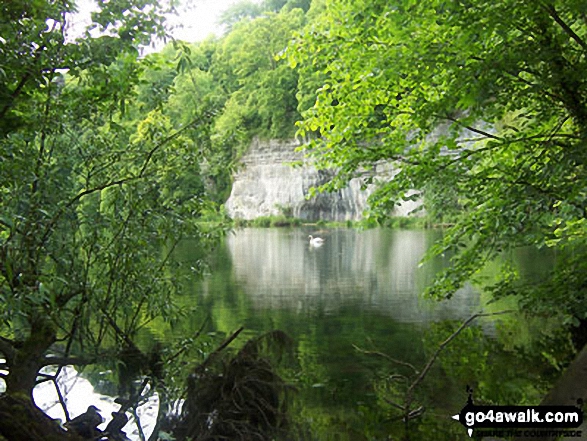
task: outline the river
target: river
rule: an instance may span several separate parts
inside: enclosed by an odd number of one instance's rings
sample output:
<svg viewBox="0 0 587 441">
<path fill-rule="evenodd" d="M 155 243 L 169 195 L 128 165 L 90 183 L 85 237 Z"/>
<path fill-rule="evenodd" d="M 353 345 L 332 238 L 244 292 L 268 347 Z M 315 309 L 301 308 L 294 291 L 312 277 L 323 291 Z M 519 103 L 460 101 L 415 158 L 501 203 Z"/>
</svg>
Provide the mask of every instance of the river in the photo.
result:
<svg viewBox="0 0 587 441">
<path fill-rule="evenodd" d="M 407 388 L 442 342 L 473 314 L 482 310 L 496 312 L 515 307 L 515 301 L 486 305 L 487 297 L 470 284 L 456 292 L 450 300 L 440 301 L 424 298 L 423 292 L 436 273 L 449 264 L 449 256 L 442 256 L 422 264 L 424 253 L 443 232 L 434 230 L 326 229 L 305 227 L 292 229 L 240 229 L 230 232 L 213 254 L 208 273 L 201 279 L 189 277 L 190 267 L 201 254 L 193 242 L 186 241 L 177 249 L 176 258 L 186 269 L 185 294 L 177 301 L 184 307 L 185 317 L 165 332 L 160 325 L 150 327 L 148 338 L 170 345 L 177 339 L 194 334 L 205 320 L 207 336 L 226 336 L 243 325 L 245 329 L 235 344 L 242 345 L 245 340 L 276 329 L 282 330 L 294 340 L 294 361 L 284 371 L 287 379 L 297 390 L 291 408 L 294 422 L 307 440 L 354 440 L 398 439 L 403 436 L 405 428 L 395 404 L 401 404 Z M 536 358 L 532 336 L 545 324 L 522 320 L 516 313 L 478 319 L 457 337 L 438 358 L 430 372 L 417 388 L 412 409 L 420 408 L 425 412 L 410 424 L 411 439 L 469 439 L 463 427 L 451 418 L 466 404 L 468 384 L 477 389 L 474 396 L 499 404 L 536 404 L 548 386 L 553 370 L 546 359 Z M 550 260 L 525 250 L 516 257 L 516 262 L 531 277 L 548 267 Z M 308 234 L 324 238 L 324 244 L 318 247 L 310 246 Z M 490 268 L 486 274 L 490 276 L 498 270 Z"/>
<path fill-rule="evenodd" d="M 388 381 L 391 375 L 402 374 L 412 381 L 416 375 L 380 356 L 368 355 L 363 351 L 377 352 L 410 364 L 420 370 L 440 343 L 471 315 L 482 310 L 496 312 L 516 306 L 510 302 L 485 306 L 487 299 L 470 284 L 456 292 L 451 299 L 440 302 L 423 297 L 423 292 L 436 273 L 449 264 L 449 256 L 442 256 L 422 264 L 424 253 L 443 232 L 434 230 L 340 229 L 305 228 L 291 229 L 241 229 L 229 234 L 214 256 L 209 275 L 191 287 L 191 303 L 211 319 L 209 328 L 224 335 L 241 326 L 245 326 L 245 338 L 275 329 L 283 330 L 295 340 L 299 373 L 296 378 L 301 403 L 296 418 L 309 427 L 314 439 L 364 440 L 400 436 L 403 424 L 394 421 L 399 415 L 388 402 L 401 400 L 407 385 Z M 449 418 L 463 407 L 467 398 L 466 387 L 481 384 L 479 393 L 484 399 L 509 400 L 509 404 L 521 404 L 515 400 L 538 400 L 541 392 L 534 385 L 550 367 L 527 369 L 529 359 L 525 353 L 532 345 L 532 337 L 538 324 L 525 321 L 515 315 L 480 318 L 447 349 L 418 389 L 418 403 L 428 410 L 416 425 L 415 433 L 446 433 L 446 439 L 467 438 L 464 429 Z M 522 250 L 515 259 L 527 277 L 535 277 L 551 263 L 534 251 Z M 308 234 L 325 238 L 321 247 L 310 246 Z M 178 253 L 188 264 L 190 259 L 189 242 Z M 496 265 L 485 272 L 489 278 L 498 270 Z"/>
</svg>

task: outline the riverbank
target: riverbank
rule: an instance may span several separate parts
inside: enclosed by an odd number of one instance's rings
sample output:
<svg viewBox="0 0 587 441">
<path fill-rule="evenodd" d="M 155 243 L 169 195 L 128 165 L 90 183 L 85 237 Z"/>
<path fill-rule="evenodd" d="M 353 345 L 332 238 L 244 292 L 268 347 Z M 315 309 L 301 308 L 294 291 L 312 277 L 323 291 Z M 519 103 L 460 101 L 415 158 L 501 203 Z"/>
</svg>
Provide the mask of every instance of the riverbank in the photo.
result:
<svg viewBox="0 0 587 441">
<path fill-rule="evenodd" d="M 264 216 L 249 220 L 237 218 L 231 220 L 232 226 L 235 228 L 255 227 L 260 228 L 312 226 L 332 228 L 344 227 L 366 229 L 383 227 L 384 228 L 404 228 L 408 229 L 417 228 L 439 228 L 451 226 L 448 223 L 440 224 L 433 222 L 425 217 L 388 217 L 382 222 L 366 219 L 355 221 L 351 220 L 343 221 L 326 221 L 322 220 L 309 222 L 298 218 L 290 217 L 283 215 L 275 216 Z"/>
</svg>

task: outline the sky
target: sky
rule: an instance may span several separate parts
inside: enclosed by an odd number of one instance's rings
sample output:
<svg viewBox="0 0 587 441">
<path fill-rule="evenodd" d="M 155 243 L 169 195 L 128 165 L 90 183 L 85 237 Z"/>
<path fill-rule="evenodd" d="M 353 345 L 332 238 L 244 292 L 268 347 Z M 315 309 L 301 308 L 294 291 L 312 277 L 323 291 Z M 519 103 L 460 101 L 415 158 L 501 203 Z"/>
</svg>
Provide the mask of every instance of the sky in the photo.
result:
<svg viewBox="0 0 587 441">
<path fill-rule="evenodd" d="M 179 13 L 168 18 L 169 24 L 174 28 L 171 34 L 176 39 L 188 42 L 194 42 L 203 40 L 211 34 L 219 36 L 222 34 L 222 27 L 218 25 L 219 18 L 222 12 L 232 5 L 242 0 L 182 0 L 182 5 L 178 8 Z M 73 19 L 73 35 L 80 35 L 89 22 L 90 14 L 94 0 L 78 0 L 76 3 L 79 12 Z M 252 0 L 259 3 L 262 0 Z"/>
<path fill-rule="evenodd" d="M 217 24 L 221 13 L 230 6 L 241 0 L 184 0 L 178 16 L 170 18 L 170 24 L 181 24 L 184 28 L 174 30 L 173 36 L 177 39 L 189 42 L 200 41 L 204 39 L 211 34 L 221 35 L 222 29 Z"/>
</svg>

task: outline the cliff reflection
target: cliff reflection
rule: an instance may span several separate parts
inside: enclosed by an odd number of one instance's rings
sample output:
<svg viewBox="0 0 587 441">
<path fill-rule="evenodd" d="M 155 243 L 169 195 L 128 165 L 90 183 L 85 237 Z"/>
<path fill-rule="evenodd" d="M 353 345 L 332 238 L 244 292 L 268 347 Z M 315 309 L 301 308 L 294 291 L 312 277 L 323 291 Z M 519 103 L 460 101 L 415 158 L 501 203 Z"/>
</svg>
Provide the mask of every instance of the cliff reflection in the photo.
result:
<svg viewBox="0 0 587 441">
<path fill-rule="evenodd" d="M 313 309 L 327 313 L 337 311 L 350 304 L 365 310 L 372 310 L 401 322 L 424 322 L 445 319 L 463 319 L 479 309 L 479 295 L 469 287 L 460 290 L 450 301 L 440 302 L 424 299 L 419 295 L 444 263 L 440 260 L 417 268 L 421 259 L 437 233 L 429 231 L 391 230 L 374 230 L 360 231 L 348 229 L 326 230 L 322 235 L 326 240 L 324 246 L 317 248 L 309 247 L 306 230 L 256 229 L 243 229 L 227 237 L 227 246 L 232 262 L 234 280 L 250 298 L 254 308 L 309 310 Z"/>
</svg>

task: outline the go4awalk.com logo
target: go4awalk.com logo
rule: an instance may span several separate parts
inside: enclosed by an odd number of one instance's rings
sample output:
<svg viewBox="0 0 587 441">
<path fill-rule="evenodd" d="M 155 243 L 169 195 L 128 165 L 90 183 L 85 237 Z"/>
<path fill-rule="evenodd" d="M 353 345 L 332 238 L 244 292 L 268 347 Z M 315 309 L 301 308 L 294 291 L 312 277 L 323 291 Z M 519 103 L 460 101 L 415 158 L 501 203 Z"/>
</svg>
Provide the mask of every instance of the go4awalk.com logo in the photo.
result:
<svg viewBox="0 0 587 441">
<path fill-rule="evenodd" d="M 564 435 L 581 437 L 580 431 L 567 432 L 571 429 L 577 428 L 583 423 L 583 412 L 579 407 L 573 406 L 478 406 L 473 404 L 471 389 L 467 388 L 469 395 L 467 403 L 460 413 L 451 417 L 458 421 L 467 429 L 469 436 L 473 437 L 473 431 L 479 429 L 498 429 L 509 431 L 500 435 L 509 435 L 530 437 L 547 435 L 551 436 Z"/>
</svg>

